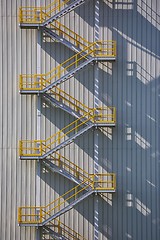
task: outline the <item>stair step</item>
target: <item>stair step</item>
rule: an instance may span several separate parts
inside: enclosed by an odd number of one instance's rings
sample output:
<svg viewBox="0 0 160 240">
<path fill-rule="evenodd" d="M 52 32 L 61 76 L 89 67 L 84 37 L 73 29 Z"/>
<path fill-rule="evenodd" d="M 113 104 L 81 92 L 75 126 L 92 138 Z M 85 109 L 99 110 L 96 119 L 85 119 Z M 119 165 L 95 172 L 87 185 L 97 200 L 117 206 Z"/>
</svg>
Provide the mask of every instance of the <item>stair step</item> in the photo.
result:
<svg viewBox="0 0 160 240">
<path fill-rule="evenodd" d="M 41 93 L 47 92 L 48 91 L 53 88 L 53 87 L 58 85 L 64 82 L 68 79 L 72 77 L 72 75 L 73 77 L 75 73 L 82 69 L 87 65 L 93 61 L 94 59 L 95 58 L 90 58 L 86 60 L 86 61 L 79 65 L 79 67 L 75 68 L 66 74 L 56 81 L 52 83 L 41 91 Z"/>
<path fill-rule="evenodd" d="M 57 40 L 62 43 L 62 44 L 66 46 L 77 53 L 81 51 L 83 49 L 81 49 L 77 47 L 73 44 L 64 38 L 63 38 L 57 34 L 52 30 L 46 27 L 42 30 L 53 40 Z M 82 55 L 84 55 L 83 53 Z"/>
<path fill-rule="evenodd" d="M 54 239 L 65 240 L 65 238 L 60 234 L 54 231 L 49 227 L 47 226 L 43 226 L 43 235 L 48 235 Z"/>
<path fill-rule="evenodd" d="M 44 93 L 42 96 L 48 101 L 50 102 L 55 106 L 62 109 L 63 110 L 68 113 L 72 115 L 73 117 L 80 118 L 82 117 L 82 115 L 72 109 L 68 106 L 61 102 L 60 102 L 54 98 L 49 94 L 48 93 Z M 87 119 L 85 119 L 84 117 L 84 119 L 80 119 L 82 122 Z"/>
<path fill-rule="evenodd" d="M 82 201 L 86 198 L 88 197 L 93 193 L 95 192 L 92 190 L 91 190 L 89 191 L 88 192 L 84 194 L 80 197 L 75 200 L 67 206 L 62 209 L 61 210 L 50 217 L 43 222 L 42 221 L 42 226 L 43 226 L 54 219 L 65 213 L 71 209 L 76 205 Z"/>
<path fill-rule="evenodd" d="M 53 153 L 68 145 L 73 142 L 74 139 L 81 135 L 94 126 L 94 123 L 90 123 L 92 124 L 89 124 L 76 133 L 74 134 L 69 138 L 49 151 L 43 155 L 41 156 L 20 156 L 20 159 L 24 160 L 28 159 L 32 160 L 32 159 L 36 160 L 37 159 L 42 160 L 44 159 Z"/>
<path fill-rule="evenodd" d="M 76 8 L 81 5 L 86 1 L 84 0 L 77 0 L 73 2 L 73 3 L 66 7 L 62 10 L 53 16 L 51 17 L 43 23 L 43 26 L 46 26 L 51 23 L 55 20 L 56 20 L 61 17 L 65 15 Z"/>
<path fill-rule="evenodd" d="M 44 161 L 43 159 L 43 164 L 52 171 L 55 172 L 56 172 L 60 174 L 70 180 L 76 183 L 76 184 L 80 184 L 81 182 L 81 181 L 77 179 L 77 178 L 66 171 L 62 168 L 58 167 L 53 163 L 52 164 L 52 160 L 45 159 Z"/>
</svg>

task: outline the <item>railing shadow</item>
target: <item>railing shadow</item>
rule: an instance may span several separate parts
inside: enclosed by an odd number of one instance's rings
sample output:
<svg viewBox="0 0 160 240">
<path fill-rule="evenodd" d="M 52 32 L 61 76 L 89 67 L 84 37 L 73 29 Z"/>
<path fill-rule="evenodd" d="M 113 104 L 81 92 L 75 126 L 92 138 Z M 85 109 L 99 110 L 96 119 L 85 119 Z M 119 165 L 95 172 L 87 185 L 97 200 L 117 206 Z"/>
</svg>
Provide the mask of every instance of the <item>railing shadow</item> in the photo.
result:
<svg viewBox="0 0 160 240">
<path fill-rule="evenodd" d="M 69 190 L 73 187 L 77 185 L 73 183 L 73 182 L 56 173 L 52 173 L 46 168 L 48 167 L 43 167 L 41 173 L 41 178 L 44 182 L 46 184 L 50 187 L 51 191 L 52 192 L 46 193 L 50 195 L 50 199 L 55 199 L 59 196 L 60 196 Z M 67 212 L 63 215 L 61 217 L 61 221 L 63 222 L 65 218 L 69 219 L 71 214 L 72 215 L 76 215 L 78 212 L 79 216 L 79 221 L 87 220 L 93 227 L 94 223 L 94 194 L 92 194 L 92 195 L 85 199 L 74 207 L 73 209 Z M 114 196 L 115 192 L 113 195 L 104 193 L 102 197 L 100 195 L 99 198 L 99 204 L 101 204 L 110 212 L 112 212 L 112 203 Z M 88 239 L 91 237 L 88 232 L 89 231 L 85 231 L 86 227 L 83 230 L 83 226 L 77 229 L 80 234 Z M 72 229 L 77 230 L 76 217 L 75 219 L 74 217 L 74 222 L 68 226 L 72 228 Z M 100 215 L 100 225 L 103 221 L 104 216 L 102 212 Z M 101 233 L 105 233 L 103 227 L 99 229 Z M 46 199 L 45 202 L 41 203 L 42 205 L 47 204 L 49 203 Z M 63 188 L 61 187 L 59 186 L 63 186 Z"/>
<path fill-rule="evenodd" d="M 74 140 L 74 143 L 71 143 L 69 146 L 70 151 L 75 151 L 75 154 L 79 152 L 80 155 L 82 150 L 83 151 L 85 152 L 88 160 L 85 161 L 85 164 L 83 159 L 82 158 L 80 163 L 79 161 L 80 166 L 84 164 L 84 165 L 88 166 L 87 168 L 89 169 L 89 164 L 91 168 L 92 164 L 93 166 L 93 160 L 94 133 L 94 128 L 92 128 Z M 42 104 L 43 106 L 47 106 L 47 108 L 43 107 L 41 110 L 42 115 L 49 120 L 49 122 L 55 126 L 53 129 L 59 129 L 59 130 L 66 126 L 75 120 L 75 118 L 68 113 L 65 112 L 61 109 L 55 108 L 52 104 L 48 104 L 48 100 L 46 103 L 42 98 Z M 102 131 L 99 131 L 99 138 L 100 146 L 102 146 L 102 144 L 105 144 L 111 148 L 112 148 L 112 139 L 114 139 L 114 134 L 115 128 L 113 129 L 110 127 L 104 127 L 102 128 L 98 128 Z M 68 147 L 63 147 L 65 148 L 61 150 L 62 154 L 69 155 L 67 152 Z M 107 171 L 111 171 L 111 164 L 109 170 L 105 164 L 104 166 L 105 170 Z M 62 120 L 60 121 L 55 121 L 54 116 L 55 116 L 60 119 Z M 99 155 L 100 159 L 104 159 L 104 156 Z M 75 161 L 74 157 L 75 158 L 76 158 L 73 153 L 73 161 Z M 46 138 L 44 133 L 44 139 Z M 112 160 L 107 160 L 110 161 Z"/>
</svg>

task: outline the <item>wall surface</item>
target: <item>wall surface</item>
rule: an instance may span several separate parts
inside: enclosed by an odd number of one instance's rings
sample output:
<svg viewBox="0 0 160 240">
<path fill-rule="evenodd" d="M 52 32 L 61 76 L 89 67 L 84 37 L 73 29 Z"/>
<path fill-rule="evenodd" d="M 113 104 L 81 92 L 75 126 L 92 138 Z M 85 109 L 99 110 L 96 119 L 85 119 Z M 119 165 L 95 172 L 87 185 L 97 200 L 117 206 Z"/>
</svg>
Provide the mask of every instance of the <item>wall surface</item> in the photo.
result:
<svg viewBox="0 0 160 240">
<path fill-rule="evenodd" d="M 99 234 L 99 239 L 107 240 L 160 240 L 160 211 L 159 204 L 160 200 L 159 177 L 160 163 L 159 140 L 160 68 L 160 0 L 100 0 L 100 40 L 117 40 L 117 60 L 113 63 L 104 62 L 99 64 L 100 82 L 100 101 L 102 106 L 115 106 L 117 110 L 117 123 L 115 128 L 104 128 L 99 131 L 99 144 L 100 154 L 99 158 L 100 172 L 115 172 L 117 177 L 117 189 L 115 195 L 108 194 L 104 198 L 99 197 L 99 219 L 100 223 Z M 36 73 L 37 65 L 37 30 L 21 30 L 18 25 L 18 6 L 27 6 L 36 4 L 36 2 L 27 0 L 20 1 L 0 0 L 0 239 L 7 240 L 35 240 L 35 228 L 23 227 L 18 227 L 17 220 L 17 207 L 23 205 L 34 205 L 36 201 L 36 161 L 20 161 L 18 154 L 18 139 L 36 139 L 37 97 L 29 95 L 19 96 L 18 76 L 22 73 Z M 88 239 L 93 240 L 93 222 L 94 196 L 91 196 L 62 217 L 61 220 Z M 94 39 L 94 0 L 89 0 L 81 6 L 61 19 L 62 23 L 90 41 Z M 94 81 L 94 65 L 89 65 L 72 79 L 62 84 L 61 88 L 89 106 L 93 107 Z M 60 152 L 87 171 L 93 172 L 93 150 L 94 144 L 93 140 L 94 132 L 90 130 Z M 41 133 L 42 140 L 48 137 L 75 119 L 61 110 L 53 107 L 42 98 Z M 42 166 L 41 177 L 41 204 L 47 204 L 73 186 L 73 184 L 57 174 L 53 174 Z M 42 58 L 42 73 L 46 72 L 69 57 L 73 55 L 72 51 L 60 43 L 44 38 L 41 44 Z M 42 5 L 50 2 L 45 0 Z"/>
</svg>

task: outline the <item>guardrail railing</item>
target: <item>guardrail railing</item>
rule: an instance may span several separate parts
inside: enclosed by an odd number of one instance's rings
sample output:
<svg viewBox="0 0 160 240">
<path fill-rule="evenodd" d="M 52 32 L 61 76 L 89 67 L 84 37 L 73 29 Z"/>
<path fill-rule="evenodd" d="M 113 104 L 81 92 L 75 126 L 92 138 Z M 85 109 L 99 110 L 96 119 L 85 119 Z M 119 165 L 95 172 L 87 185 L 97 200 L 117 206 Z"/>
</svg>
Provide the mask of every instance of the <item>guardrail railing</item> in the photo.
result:
<svg viewBox="0 0 160 240">
<path fill-rule="evenodd" d="M 30 6 L 24 7 L 20 7 L 19 10 L 19 23 L 38 24 L 36 23 L 40 24 L 43 23 L 52 16 L 59 12 L 67 6 L 66 4 L 68 4 L 68 5 L 74 1 L 68 0 L 63 0 L 65 1 L 58 0 L 54 0 L 52 3 L 46 6 L 38 7 Z"/>
<path fill-rule="evenodd" d="M 98 58 L 101 59 L 101 58 L 114 57 L 116 56 L 116 42 L 114 41 L 98 41 L 91 44 L 78 53 L 68 59 L 51 70 L 51 71 L 44 74 L 21 74 L 19 78 L 19 87 L 20 91 L 22 90 L 39 91 L 44 89 L 48 86 L 55 81 L 59 79 L 66 74 L 74 69 L 78 68 L 82 63 L 88 60 L 88 57 Z"/>
<path fill-rule="evenodd" d="M 70 204 L 77 199 L 83 195 L 87 190 L 100 191 L 115 191 L 116 187 L 116 178 L 114 173 L 107 173 L 105 174 L 89 174 L 89 178 L 84 181 L 80 184 L 65 193 L 61 196 L 50 203 L 48 205 L 44 206 L 36 207 L 38 206 L 29 206 L 19 207 L 18 210 L 18 223 L 21 224 L 37 224 L 42 223 L 51 216 Z"/>
<path fill-rule="evenodd" d="M 87 123 L 100 124 L 115 124 L 116 120 L 116 109 L 113 107 L 108 107 L 104 108 L 100 107 L 101 108 L 95 108 L 91 110 L 87 113 L 83 115 L 79 118 L 60 130 L 45 140 L 20 140 L 19 143 L 19 156 L 41 156 L 47 152 L 51 149 L 57 146 L 66 140 L 71 137 L 86 126 Z"/>
</svg>

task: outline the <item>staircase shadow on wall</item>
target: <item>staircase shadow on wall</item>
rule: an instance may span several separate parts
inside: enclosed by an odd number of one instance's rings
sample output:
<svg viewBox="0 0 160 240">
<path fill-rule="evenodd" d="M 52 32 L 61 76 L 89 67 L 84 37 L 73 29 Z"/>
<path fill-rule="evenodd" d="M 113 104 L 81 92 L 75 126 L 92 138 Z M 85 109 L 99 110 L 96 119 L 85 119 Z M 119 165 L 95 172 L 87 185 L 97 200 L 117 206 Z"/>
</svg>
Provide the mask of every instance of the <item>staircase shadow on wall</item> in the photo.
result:
<svg viewBox="0 0 160 240">
<path fill-rule="evenodd" d="M 41 172 L 41 178 L 45 183 L 46 184 L 50 186 L 52 193 L 48 194 L 50 195 L 50 199 L 52 200 L 52 195 L 54 200 L 55 199 L 71 189 L 72 188 L 76 186 L 76 184 L 62 176 L 61 176 L 57 173 L 52 173 L 47 167 L 43 167 L 42 171 Z M 90 224 L 94 225 L 94 194 L 92 194 L 92 195 L 85 199 L 73 208 L 74 213 L 75 215 L 77 211 L 80 215 L 80 219 L 85 218 Z M 114 193 L 112 197 L 112 194 L 103 194 L 103 197 L 99 196 L 99 202 L 100 206 L 103 206 L 103 209 L 107 210 L 110 214 L 112 211 L 112 199 L 116 193 Z M 106 216 L 102 210 L 99 214 L 100 214 L 100 232 L 105 236 L 109 236 L 107 232 L 105 232 L 104 225 L 102 224 Z M 68 219 L 70 218 L 72 214 L 72 210 L 70 210 L 60 217 L 65 218 L 66 214 Z M 108 229 L 111 229 L 111 226 L 106 225 Z M 75 218 L 75 220 L 74 224 L 76 224 L 76 219 L 78 218 Z M 48 200 L 47 202 L 44 204 L 48 204 Z M 54 190 L 54 195 L 52 190 Z M 62 189 L 61 185 L 62 186 L 64 187 Z M 78 225 L 78 220 L 77 223 Z"/>
<path fill-rule="evenodd" d="M 51 128 L 55 129 L 55 127 L 59 129 L 61 129 L 69 124 L 75 120 L 75 118 L 69 114 L 60 109 L 56 108 L 51 104 L 48 105 L 48 102 L 43 102 L 43 98 L 42 100 L 42 104 L 45 103 L 45 106 L 49 106 L 47 107 L 43 107 L 41 111 L 44 116 L 48 119 L 51 124 Z M 73 143 L 70 144 L 68 148 L 73 151 L 77 151 L 77 148 L 84 151 L 88 156 L 88 157 L 93 159 L 94 147 L 94 128 L 96 127 L 94 127 L 75 139 Z M 108 127 L 99 128 L 102 130 L 100 131 L 99 129 L 99 135 L 100 149 L 104 149 L 104 154 L 106 151 L 104 145 L 109 147 L 108 148 L 108 149 L 112 150 L 112 139 L 114 139 L 114 134 L 115 128 L 113 129 Z M 108 168 L 102 160 L 104 160 L 104 157 L 102 153 L 100 153 L 99 158 L 99 163 L 104 170 L 111 173 L 112 169 L 111 164 Z M 91 171 L 91 163 L 88 162 L 88 167 Z M 55 121 L 55 115 L 57 119 L 61 119 L 61 121 Z M 67 146 L 63 149 L 65 150 Z M 84 161 L 86 160 L 80 159 Z"/>
</svg>

